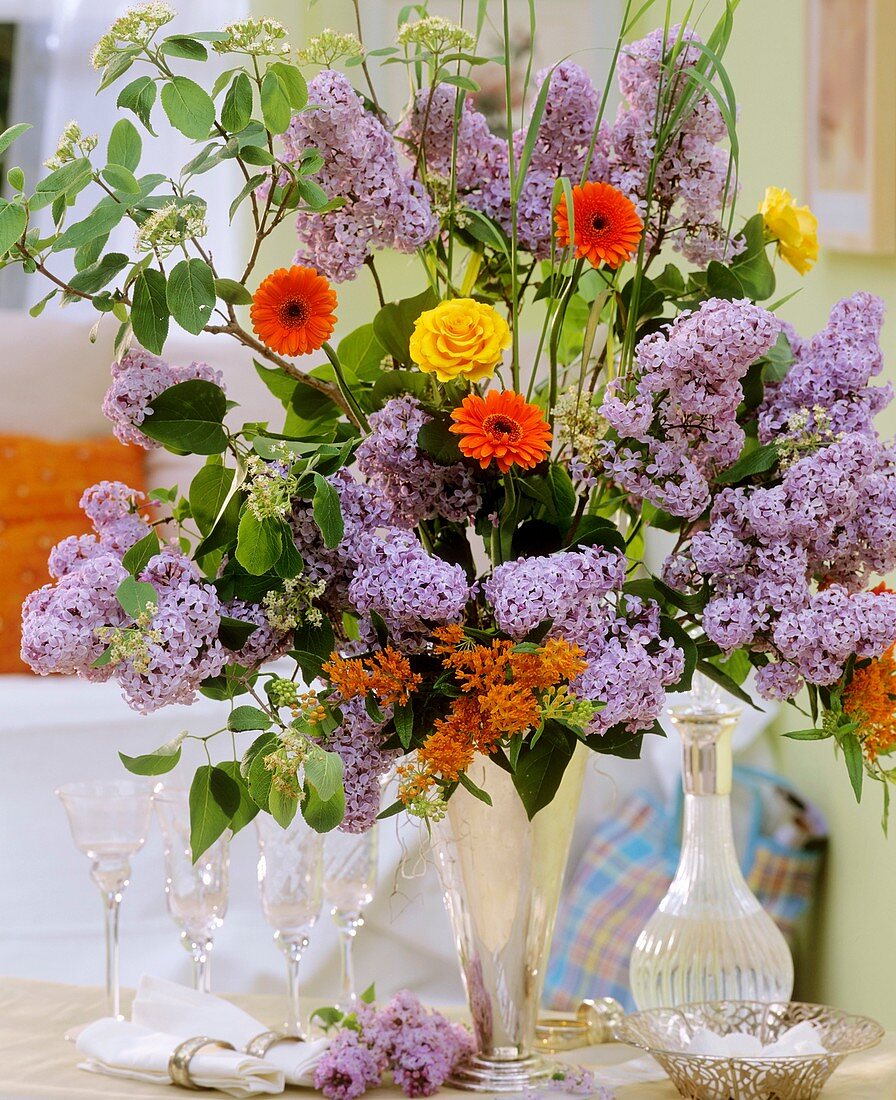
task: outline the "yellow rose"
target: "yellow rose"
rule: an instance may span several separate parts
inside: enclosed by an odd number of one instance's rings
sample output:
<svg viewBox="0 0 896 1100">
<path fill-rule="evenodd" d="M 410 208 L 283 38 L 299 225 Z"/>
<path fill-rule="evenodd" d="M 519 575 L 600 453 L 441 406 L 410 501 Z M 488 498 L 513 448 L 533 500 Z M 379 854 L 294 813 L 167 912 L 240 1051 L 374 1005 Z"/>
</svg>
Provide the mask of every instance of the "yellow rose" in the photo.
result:
<svg viewBox="0 0 896 1100">
<path fill-rule="evenodd" d="M 444 301 L 419 315 L 410 339 L 410 355 L 415 364 L 424 372 L 435 373 L 440 382 L 448 382 L 460 375 L 474 382 L 491 375 L 501 360 L 503 350 L 512 342 L 508 323 L 491 306 L 480 303 L 470 298 L 456 298 Z"/>
<path fill-rule="evenodd" d="M 802 275 L 806 274 L 818 259 L 819 249 L 817 234 L 817 220 L 808 206 L 797 207 L 790 191 L 777 187 L 768 187 L 764 198 L 759 207 L 767 232 L 778 241 L 777 251 L 781 258 Z"/>
</svg>

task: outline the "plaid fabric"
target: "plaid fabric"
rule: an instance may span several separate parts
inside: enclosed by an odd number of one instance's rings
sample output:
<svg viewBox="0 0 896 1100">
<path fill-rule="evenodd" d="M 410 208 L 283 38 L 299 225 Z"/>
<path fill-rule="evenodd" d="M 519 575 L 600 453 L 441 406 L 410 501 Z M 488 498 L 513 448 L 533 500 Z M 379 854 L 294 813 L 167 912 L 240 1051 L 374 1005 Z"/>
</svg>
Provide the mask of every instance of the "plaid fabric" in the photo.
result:
<svg viewBox="0 0 896 1100">
<path fill-rule="evenodd" d="M 670 812 L 644 791 L 632 796 L 619 812 L 598 827 L 580 861 L 561 903 L 545 985 L 545 1000 L 549 1007 L 568 1010 L 578 1005 L 583 998 L 616 997 L 628 1011 L 635 1008 L 628 982 L 629 959 L 636 939 L 666 893 L 678 863 L 681 845 L 669 839 L 678 832 L 679 813 Z M 747 847 L 744 871 L 752 890 L 789 939 L 798 920 L 806 912 L 814 893 L 824 851 L 819 832 L 805 833 L 792 846 L 759 834 L 758 789 L 764 785 L 773 790 L 780 787 L 776 778 L 751 772 L 738 778 L 753 787 L 757 806 L 755 833 Z M 805 806 L 782 789 L 794 807 L 802 807 L 801 826 L 805 831 Z M 797 847 L 809 839 L 809 847 Z"/>
</svg>

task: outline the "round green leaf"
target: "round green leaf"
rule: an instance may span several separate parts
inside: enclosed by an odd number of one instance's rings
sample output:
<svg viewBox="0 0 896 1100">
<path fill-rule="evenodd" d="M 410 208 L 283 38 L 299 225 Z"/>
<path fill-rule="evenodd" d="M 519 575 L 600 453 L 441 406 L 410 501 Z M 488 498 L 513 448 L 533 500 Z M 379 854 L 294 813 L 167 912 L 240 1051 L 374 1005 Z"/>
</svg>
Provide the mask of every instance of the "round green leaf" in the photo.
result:
<svg viewBox="0 0 896 1100">
<path fill-rule="evenodd" d="M 181 76 L 176 76 L 170 81 L 162 86 L 161 101 L 166 114 L 173 126 L 186 136 L 197 140 L 206 138 L 214 123 L 215 117 L 214 103 L 209 94 L 191 79 Z"/>
<path fill-rule="evenodd" d="M 168 306 L 172 315 L 180 326 L 193 335 L 198 335 L 209 321 L 212 309 L 217 301 L 214 278 L 210 268 L 203 260 L 195 258 L 181 261 L 172 269 L 168 280 L 166 293 Z"/>
</svg>

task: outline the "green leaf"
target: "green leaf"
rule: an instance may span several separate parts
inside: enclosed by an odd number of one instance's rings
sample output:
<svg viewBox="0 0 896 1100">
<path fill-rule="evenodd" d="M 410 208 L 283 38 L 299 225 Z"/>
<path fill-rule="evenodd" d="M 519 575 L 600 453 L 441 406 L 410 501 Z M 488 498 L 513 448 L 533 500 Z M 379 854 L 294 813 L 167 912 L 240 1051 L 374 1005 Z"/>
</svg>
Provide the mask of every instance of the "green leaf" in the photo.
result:
<svg viewBox="0 0 896 1100">
<path fill-rule="evenodd" d="M 265 181 L 266 176 L 263 172 L 249 177 L 231 204 L 229 210 L 229 220 L 232 222 L 238 208 L 245 199 L 256 190 L 259 185 Z M 226 280 L 228 283 L 232 280 Z"/>
<path fill-rule="evenodd" d="M 300 110 L 305 107 L 308 99 L 308 93 L 307 84 L 303 75 L 299 69 L 293 65 L 282 62 L 275 62 L 270 65 L 269 71 L 275 75 L 281 84 L 291 107 L 295 110 Z"/>
<path fill-rule="evenodd" d="M 122 565 L 132 576 L 137 577 L 146 567 L 151 558 L 158 554 L 160 545 L 158 537 L 153 529 L 143 538 L 133 545 L 124 555 L 122 559 Z"/>
<path fill-rule="evenodd" d="M 450 74 L 441 76 L 441 82 L 455 86 L 471 93 L 478 93 L 481 89 L 480 84 L 468 77 L 461 75 Z"/>
<path fill-rule="evenodd" d="M 231 775 L 219 767 L 204 765 L 197 769 L 190 788 L 189 799 L 191 830 L 190 842 L 194 863 L 221 836 L 240 806 L 241 799 L 239 787 Z"/>
<path fill-rule="evenodd" d="M 719 485 L 733 484 L 759 473 L 764 472 L 772 468 L 778 462 L 778 453 L 773 442 L 758 447 L 743 456 L 729 468 L 717 475 L 716 480 Z"/>
<path fill-rule="evenodd" d="M 70 286 L 85 293 L 94 294 L 101 290 L 125 268 L 130 262 L 127 256 L 121 253 L 109 253 L 97 261 L 78 271 L 69 281 Z"/>
<path fill-rule="evenodd" d="M 80 247 L 99 237 L 109 234 L 122 220 L 126 212 L 124 204 L 105 198 L 82 220 L 71 225 L 53 242 L 52 251 L 57 252 Z"/>
<path fill-rule="evenodd" d="M 132 173 L 136 171 L 139 164 L 142 152 L 142 140 L 135 126 L 127 119 L 123 118 L 116 122 L 110 134 L 107 150 L 107 159 L 110 164 L 121 166 Z"/>
<path fill-rule="evenodd" d="M 259 628 L 257 624 L 244 621 L 222 614 L 220 621 L 218 638 L 225 647 L 235 652 L 243 648 L 249 638 Z"/>
<path fill-rule="evenodd" d="M 344 535 L 344 524 L 339 496 L 334 487 L 319 473 L 314 474 L 315 491 L 312 503 L 313 519 L 321 532 L 325 545 L 329 548 L 336 548 L 341 542 Z"/>
<path fill-rule="evenodd" d="M 151 110 L 155 103 L 157 92 L 157 87 L 151 77 L 144 75 L 131 82 L 120 91 L 117 101 L 117 106 L 134 112 L 149 132 L 155 136 L 150 123 Z"/>
<path fill-rule="evenodd" d="M 275 519 L 260 520 L 247 508 L 240 519 L 236 552 L 236 560 L 252 575 L 259 576 L 267 572 L 276 564 L 282 553 L 281 528 Z"/>
<path fill-rule="evenodd" d="M 329 658 L 335 648 L 335 637 L 332 625 L 328 619 L 324 618 L 320 626 L 314 626 L 306 622 L 297 627 L 294 633 L 294 644 L 296 649 L 312 654 L 325 660 Z"/>
<path fill-rule="evenodd" d="M 345 794 L 341 786 L 329 800 L 322 800 L 313 785 L 306 784 L 301 806 L 303 817 L 312 829 L 320 833 L 325 833 L 331 831 L 341 823 L 345 815 Z"/>
<path fill-rule="evenodd" d="M 12 190 L 16 192 L 20 192 L 24 189 L 25 179 L 24 173 L 21 168 L 16 166 L 9 169 L 7 176 L 7 180 Z"/>
<path fill-rule="evenodd" d="M 36 185 L 35 193 L 30 202 L 31 209 L 39 209 L 52 204 L 60 196 L 68 196 L 76 194 L 92 181 L 92 167 L 88 158 L 78 158 L 53 171 Z"/>
<path fill-rule="evenodd" d="M 710 260 L 707 270 L 707 289 L 712 296 L 724 299 L 733 300 L 746 296 L 744 288 L 734 271 L 715 260 Z"/>
<path fill-rule="evenodd" d="M 360 995 L 359 999 L 362 1003 L 370 1005 L 374 1003 L 376 999 L 375 983 L 371 983 Z"/>
<path fill-rule="evenodd" d="M 27 225 L 27 216 L 25 208 L 17 204 L 0 200 L 0 256 L 5 255 L 16 242 L 22 237 Z"/>
<path fill-rule="evenodd" d="M 555 509 L 559 517 L 565 519 L 571 517 L 575 509 L 577 498 L 571 478 L 565 468 L 558 463 L 552 463 L 549 468 L 549 480 Z"/>
<path fill-rule="evenodd" d="M 210 533 L 224 506 L 232 487 L 235 474 L 234 470 L 218 464 L 210 464 L 200 469 L 190 485 L 189 498 L 191 513 L 200 533 L 204 536 Z"/>
<path fill-rule="evenodd" d="M 491 797 L 484 789 L 476 785 L 465 772 L 458 773 L 458 781 L 461 786 L 480 801 L 489 806 L 493 805 Z"/>
<path fill-rule="evenodd" d="M 116 591 L 116 597 L 121 607 L 130 618 L 135 619 L 151 610 L 154 611 L 158 606 L 158 596 L 152 585 L 147 583 L 138 581 L 132 577 L 127 577 L 121 582 Z"/>
<path fill-rule="evenodd" d="M 241 732 L 258 730 L 263 731 L 268 729 L 272 724 L 272 719 L 267 713 L 259 708 L 248 705 L 242 705 L 235 708 L 231 713 L 227 722 L 227 729 L 233 732 Z"/>
<path fill-rule="evenodd" d="M 221 122 L 225 130 L 231 133 L 236 133 L 243 130 L 248 124 L 251 118 L 253 103 L 253 97 L 252 86 L 248 76 L 243 72 L 238 72 L 230 86 L 224 100 L 221 112 Z"/>
<path fill-rule="evenodd" d="M 252 304 L 252 294 L 240 283 L 235 280 L 227 278 L 219 278 L 214 281 L 215 289 L 218 299 L 233 305 L 241 305 Z"/>
<path fill-rule="evenodd" d="M 381 376 L 381 364 L 386 351 L 375 335 L 373 324 L 368 323 L 352 331 L 340 341 L 337 350 L 337 355 L 344 369 L 362 381 L 374 381 Z"/>
<path fill-rule="evenodd" d="M 704 660 L 698 660 L 697 669 L 702 673 L 736 698 L 758 711 L 763 711 L 740 686 L 729 676 L 720 669 Z"/>
<path fill-rule="evenodd" d="M 827 739 L 833 735 L 823 729 L 811 728 L 805 729 L 790 731 L 785 731 L 783 735 L 788 738 L 800 741 L 822 740 Z"/>
<path fill-rule="evenodd" d="M 315 745 L 310 748 L 304 763 L 304 768 L 306 781 L 314 787 L 318 796 L 323 802 L 327 802 L 342 789 L 343 781 L 343 762 L 338 753 L 324 750 L 321 746 Z"/>
<path fill-rule="evenodd" d="M 164 84 L 161 93 L 161 100 L 164 111 L 173 126 L 187 137 L 200 140 L 207 137 L 215 121 L 215 109 L 213 100 L 197 83 L 183 76 L 175 76 L 171 81 Z"/>
<path fill-rule="evenodd" d="M 227 434 L 222 424 L 226 409 L 226 397 L 222 389 L 213 383 L 198 379 L 190 379 L 167 389 L 152 399 L 152 412 L 145 417 L 140 429 L 151 438 L 185 452 L 197 454 L 219 454 L 227 447 Z"/>
<path fill-rule="evenodd" d="M 273 134 L 281 134 L 288 128 L 292 118 L 292 110 L 286 88 L 276 73 L 269 69 L 265 74 L 262 80 L 260 97 L 262 114 L 266 128 Z"/>
<path fill-rule="evenodd" d="M 861 743 L 855 733 L 848 733 L 840 740 L 849 777 L 857 802 L 861 801 L 864 774 L 864 761 Z"/>
<path fill-rule="evenodd" d="M 414 730 L 414 715 L 412 702 L 410 698 L 407 703 L 395 703 L 393 711 L 393 718 L 395 729 L 402 747 L 406 750 L 410 747 Z"/>
<path fill-rule="evenodd" d="M 216 300 L 215 280 L 211 269 L 201 258 L 182 259 L 172 270 L 168 279 L 166 297 L 171 314 L 180 326 L 193 335 L 199 334 L 208 323 Z"/>
<path fill-rule="evenodd" d="M 669 688 L 673 691 L 690 691 L 693 673 L 697 663 L 698 653 L 696 644 L 679 623 L 671 617 L 666 615 L 660 615 L 660 627 L 662 636 L 671 639 L 684 655 L 684 666 L 682 674 L 677 683 Z"/>
<path fill-rule="evenodd" d="M 134 284 L 131 314 L 130 318 L 135 337 L 144 348 L 156 355 L 161 355 L 168 335 L 169 325 L 169 309 L 167 299 L 167 283 L 164 273 L 154 268 L 146 268 L 138 276 Z"/>
<path fill-rule="evenodd" d="M 158 48 L 161 54 L 197 61 L 205 61 L 208 57 L 208 50 L 196 39 L 186 35 L 174 35 L 163 40 Z"/>
<path fill-rule="evenodd" d="M 424 311 L 434 308 L 438 304 L 438 299 L 434 292 L 429 288 L 414 297 L 387 304 L 376 315 L 373 322 L 375 335 L 388 354 L 392 355 L 397 361 L 407 366 L 412 366 L 409 350 L 409 341 L 416 321 Z"/>
<path fill-rule="evenodd" d="M 229 826 L 233 834 L 237 833 L 248 825 L 260 811 L 260 807 L 252 800 L 245 778 L 241 774 L 239 762 L 231 760 L 220 763 L 218 767 L 230 777 L 239 789 L 240 797 L 240 802 L 230 819 Z"/>
<path fill-rule="evenodd" d="M 101 177 L 116 191 L 140 195 L 140 185 L 131 171 L 119 165 L 111 163 L 101 170 Z"/>
<path fill-rule="evenodd" d="M 528 741 L 522 745 L 516 769 L 511 777 L 522 801 L 530 821 L 540 809 L 549 804 L 558 790 L 567 766 L 571 760 L 577 740 L 574 734 L 552 721 L 546 721 L 544 725 L 544 732 L 533 747 Z"/>
<path fill-rule="evenodd" d="M 32 128 L 31 124 L 21 123 L 9 127 L 0 134 L 0 154 L 4 153 L 9 146 L 20 136 Z"/>
<path fill-rule="evenodd" d="M 240 771 L 244 778 L 248 778 L 252 763 L 259 756 L 263 757 L 276 748 L 279 744 L 279 736 L 273 732 L 265 732 L 258 736 L 244 753 L 240 763 Z"/>
<path fill-rule="evenodd" d="M 417 445 L 437 463 L 444 465 L 454 465 L 463 458 L 458 445 L 458 436 L 450 431 L 452 421 L 448 417 L 434 416 L 420 428 L 417 438 Z"/>
<path fill-rule="evenodd" d="M 304 561 L 296 545 L 294 536 L 288 524 L 284 520 L 281 524 L 281 554 L 275 565 L 275 571 L 278 576 L 286 579 L 298 576 L 304 571 Z"/>
<path fill-rule="evenodd" d="M 284 829 L 290 825 L 295 816 L 299 806 L 299 800 L 277 787 L 272 786 L 268 799 L 268 809 L 275 821 Z"/>
<path fill-rule="evenodd" d="M 133 774 L 144 776 L 154 776 L 170 772 L 179 762 L 181 758 L 181 748 L 179 744 L 174 750 L 163 747 L 152 753 L 133 757 L 131 757 L 119 752 L 120 759 L 125 768 Z"/>
</svg>

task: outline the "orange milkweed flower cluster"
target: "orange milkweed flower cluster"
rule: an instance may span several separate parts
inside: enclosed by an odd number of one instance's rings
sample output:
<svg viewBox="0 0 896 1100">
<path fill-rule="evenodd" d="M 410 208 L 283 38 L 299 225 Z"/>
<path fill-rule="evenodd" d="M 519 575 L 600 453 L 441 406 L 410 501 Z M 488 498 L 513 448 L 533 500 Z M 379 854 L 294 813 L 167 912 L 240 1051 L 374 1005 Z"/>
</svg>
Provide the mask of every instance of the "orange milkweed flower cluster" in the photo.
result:
<svg viewBox="0 0 896 1100">
<path fill-rule="evenodd" d="M 392 646 L 387 646 L 371 656 L 363 658 L 344 658 L 334 652 L 321 669 L 345 701 L 373 692 L 382 705 L 406 704 L 414 691 L 422 681 L 421 675 L 412 671 L 409 659 Z"/>
<path fill-rule="evenodd" d="M 864 753 L 871 764 L 878 756 L 891 750 L 896 744 L 896 654 L 896 645 L 889 648 L 881 657 L 854 671 L 852 679 L 843 696 L 843 708 L 851 718 L 859 723 L 858 735 L 862 742 Z"/>
<path fill-rule="evenodd" d="M 490 645 L 467 645 L 459 625 L 436 629 L 434 650 L 442 659 L 443 668 L 453 673 L 462 694 L 452 701 L 447 717 L 436 720 L 432 733 L 418 751 L 417 768 L 404 775 L 400 790 L 401 799 L 407 803 L 422 795 L 438 776 L 452 783 L 471 764 L 477 752 L 492 753 L 501 740 L 537 727 L 541 719 L 540 693 L 574 679 L 586 668 L 586 662 L 580 648 L 561 639 L 550 639 L 533 652 L 517 652 L 512 641 L 495 639 Z"/>
</svg>

